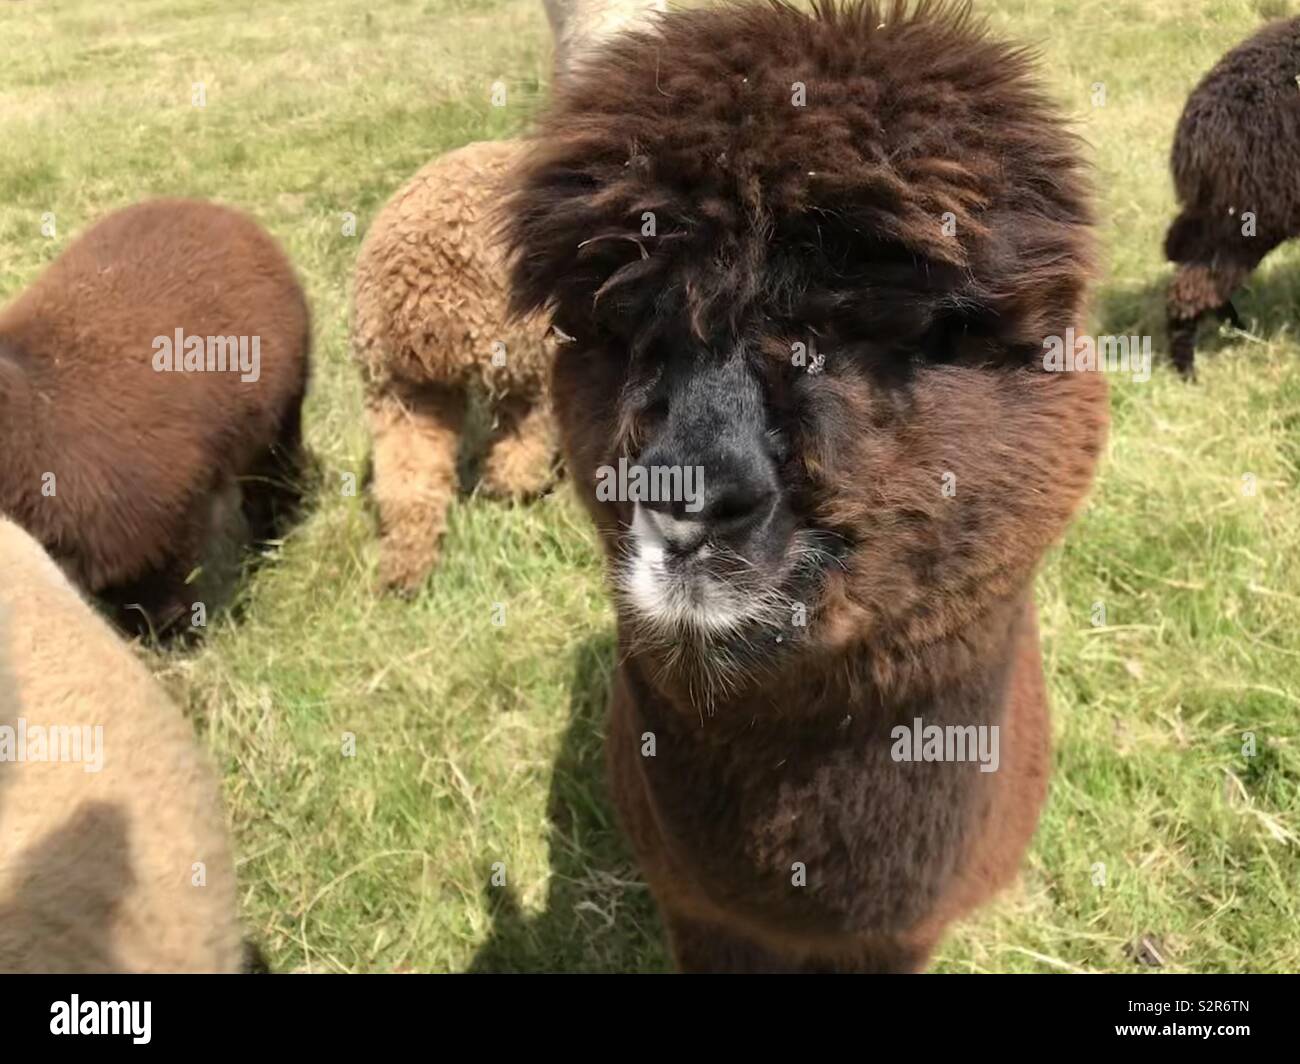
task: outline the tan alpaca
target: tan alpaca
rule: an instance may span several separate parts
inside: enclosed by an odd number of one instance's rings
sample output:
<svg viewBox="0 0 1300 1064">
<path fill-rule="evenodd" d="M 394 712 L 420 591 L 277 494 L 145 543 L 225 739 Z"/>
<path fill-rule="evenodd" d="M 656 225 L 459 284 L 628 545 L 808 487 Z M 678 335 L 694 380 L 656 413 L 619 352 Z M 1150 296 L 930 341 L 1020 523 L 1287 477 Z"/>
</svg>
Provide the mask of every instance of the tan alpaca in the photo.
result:
<svg viewBox="0 0 1300 1064">
<path fill-rule="evenodd" d="M 238 972 L 243 962 L 234 868 L 218 784 L 184 716 L 110 627 L 81 598 L 58 567 L 25 531 L 0 517 L 0 973 Z M 49 760 L 57 751 L 80 760 Z"/>
<path fill-rule="evenodd" d="M 367 416 L 374 443 L 374 493 L 381 533 L 381 579 L 387 587 L 408 593 L 419 587 L 436 562 L 450 502 L 457 491 L 456 459 L 470 393 L 481 390 L 490 400 L 494 423 L 484 465 L 482 489 L 492 495 L 519 500 L 539 493 L 554 476 L 556 452 L 546 395 L 552 343 L 540 316 L 513 323 L 506 313 L 505 267 L 496 244 L 494 211 L 502 182 L 520 156 L 521 141 L 473 142 L 431 161 L 392 197 L 370 226 L 355 268 L 352 346 L 365 378 Z M 662 9 L 663 0 L 546 0 L 547 12 L 556 36 L 556 74 L 561 77 L 603 38 Z"/>
</svg>

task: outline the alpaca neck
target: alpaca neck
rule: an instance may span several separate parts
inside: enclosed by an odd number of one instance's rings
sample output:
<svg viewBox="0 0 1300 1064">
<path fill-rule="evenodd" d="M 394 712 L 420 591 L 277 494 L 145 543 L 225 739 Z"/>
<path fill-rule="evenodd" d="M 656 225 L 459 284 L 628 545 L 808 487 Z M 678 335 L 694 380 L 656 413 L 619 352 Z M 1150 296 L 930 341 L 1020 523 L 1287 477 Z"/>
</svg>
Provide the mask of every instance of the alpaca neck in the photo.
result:
<svg viewBox="0 0 1300 1064">
<path fill-rule="evenodd" d="M 1016 593 L 994 604 L 980 617 L 920 646 L 906 641 L 893 646 L 878 646 L 871 640 L 851 655 L 843 674 L 850 677 L 850 689 L 866 689 L 888 706 L 940 700 L 945 693 L 954 690 L 978 691 L 989 677 L 1005 673 L 1023 639 L 1037 639 L 1037 624 L 1031 584 Z"/>
<path fill-rule="evenodd" d="M 750 721 L 756 711 L 763 716 L 773 714 L 800 728 L 859 714 L 882 717 L 905 711 L 942 714 L 958 704 L 972 719 L 1000 713 L 1005 680 L 1015 666 L 1015 656 L 1024 639 L 1038 639 L 1031 591 L 1028 587 L 995 605 L 978 620 L 918 646 L 905 641 L 893 645 L 877 636 L 845 643 L 833 649 L 825 646 L 773 673 L 759 670 L 745 676 L 728 676 L 729 693 L 711 689 L 703 662 L 708 656 L 689 647 L 676 647 L 676 668 L 664 671 L 661 662 L 630 647 L 629 661 L 636 662 L 642 688 L 654 691 L 655 701 L 678 716 L 694 720 L 703 715 L 719 721 Z"/>
<path fill-rule="evenodd" d="M 555 74 L 557 81 L 572 72 L 577 64 L 590 55 L 608 38 L 620 32 L 647 23 L 652 13 L 667 9 L 664 0 L 545 0 L 545 6 L 555 40 Z"/>
</svg>

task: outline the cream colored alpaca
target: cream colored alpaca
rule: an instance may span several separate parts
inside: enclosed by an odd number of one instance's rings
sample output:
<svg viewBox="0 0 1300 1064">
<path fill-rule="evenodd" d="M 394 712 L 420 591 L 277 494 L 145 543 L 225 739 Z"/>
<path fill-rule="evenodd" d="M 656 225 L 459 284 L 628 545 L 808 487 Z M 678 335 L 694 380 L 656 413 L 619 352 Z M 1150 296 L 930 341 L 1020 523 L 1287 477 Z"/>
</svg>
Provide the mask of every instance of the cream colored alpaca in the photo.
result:
<svg viewBox="0 0 1300 1064">
<path fill-rule="evenodd" d="M 234 868 L 218 784 L 185 718 L 128 648 L 72 587 L 59 568 L 27 533 L 0 517 L 0 973 L 237 972 L 243 955 Z"/>
<path fill-rule="evenodd" d="M 553 478 L 557 459 L 546 394 L 552 352 L 546 325 L 540 318 L 511 323 L 506 316 L 506 270 L 495 242 L 493 212 L 500 188 L 522 150 L 522 141 L 473 142 L 430 162 L 393 196 L 372 222 L 360 251 L 354 277 L 352 347 L 365 379 L 367 416 L 374 446 L 373 488 L 381 534 L 380 576 L 385 586 L 410 594 L 423 583 L 436 562 L 450 504 L 457 491 L 456 460 L 469 397 L 475 390 L 489 397 L 494 420 L 480 485 L 487 494 L 520 500 L 541 492 Z M 663 0 L 546 0 L 546 10 L 556 37 L 556 77 L 561 77 L 604 38 L 663 8 Z"/>
</svg>

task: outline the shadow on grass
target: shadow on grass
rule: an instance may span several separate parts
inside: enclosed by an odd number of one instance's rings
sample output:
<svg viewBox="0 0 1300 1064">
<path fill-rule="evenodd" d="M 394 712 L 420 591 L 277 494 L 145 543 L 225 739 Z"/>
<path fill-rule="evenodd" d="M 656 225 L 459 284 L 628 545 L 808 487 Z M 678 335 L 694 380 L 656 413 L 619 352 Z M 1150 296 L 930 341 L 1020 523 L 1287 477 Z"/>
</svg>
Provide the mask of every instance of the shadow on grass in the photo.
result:
<svg viewBox="0 0 1300 1064">
<path fill-rule="evenodd" d="M 547 809 L 551 874 L 544 912 L 534 915 L 522 912 L 513 886 L 486 889 L 493 929 L 471 962 L 469 972 L 631 972 L 667 970 L 669 965 L 660 926 L 649 892 L 636 873 L 634 861 L 622 837 L 606 788 L 603 749 L 604 726 L 615 648 L 612 635 L 587 640 L 574 655 L 568 724 L 554 768 Z M 489 882 L 490 870 L 484 870 L 484 882 Z"/>
</svg>

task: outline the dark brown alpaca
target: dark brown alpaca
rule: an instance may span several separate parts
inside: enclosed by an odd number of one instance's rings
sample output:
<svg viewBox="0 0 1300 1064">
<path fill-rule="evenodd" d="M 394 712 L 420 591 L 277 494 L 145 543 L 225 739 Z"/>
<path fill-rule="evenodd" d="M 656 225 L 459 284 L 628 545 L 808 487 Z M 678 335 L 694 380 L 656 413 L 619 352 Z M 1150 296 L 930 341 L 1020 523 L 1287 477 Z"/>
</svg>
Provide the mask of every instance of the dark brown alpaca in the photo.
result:
<svg viewBox="0 0 1300 1064">
<path fill-rule="evenodd" d="M 1300 22 L 1300 18 L 1271 23 L 1225 55 L 1190 94 L 1178 125 L 1170 161 L 1181 212 L 1169 228 L 1165 242 L 1166 256 L 1178 266 L 1168 293 L 1168 325 L 1173 363 L 1184 376 L 1193 375 L 1197 325 L 1207 312 L 1240 325 L 1231 297 L 1262 259 L 1281 243 L 1300 234 L 1300 189 L 1295 178 L 1300 166 L 1300 91 L 1295 80 L 1300 71 Z"/>
<path fill-rule="evenodd" d="M 205 592 L 185 581 L 226 536 L 269 535 L 277 507 L 291 499 L 290 477 L 299 452 L 300 406 L 307 378 L 310 329 L 306 300 L 286 257 L 268 234 L 242 212 L 195 200 L 154 200 L 116 212 L 81 234 L 0 316 L 0 510 L 33 534 L 81 588 L 119 608 L 121 622 L 163 629 L 185 616 Z"/>
<path fill-rule="evenodd" d="M 1076 144 L 1034 83 L 1026 54 L 990 39 L 962 7 L 822 3 L 811 16 L 781 4 L 732 5 L 665 16 L 656 29 L 617 40 L 553 100 L 503 217 L 514 257 L 515 311 L 548 310 L 573 341 L 560 349 L 553 380 L 557 417 L 573 479 L 602 535 L 617 596 L 620 655 L 606 746 L 614 798 L 683 970 L 919 970 L 948 924 L 1012 879 L 1034 830 L 1049 776 L 1049 727 L 1031 589 L 1035 566 L 1084 498 L 1106 432 L 1106 386 L 1100 374 L 1044 371 L 1044 339 L 1081 325 L 1093 254 L 1091 209 Z M 895 760 L 897 728 L 925 725 L 999 727 L 1000 763 Z M 644 468 L 703 470 L 702 492 L 610 502 L 597 488 L 622 456 Z"/>
</svg>

